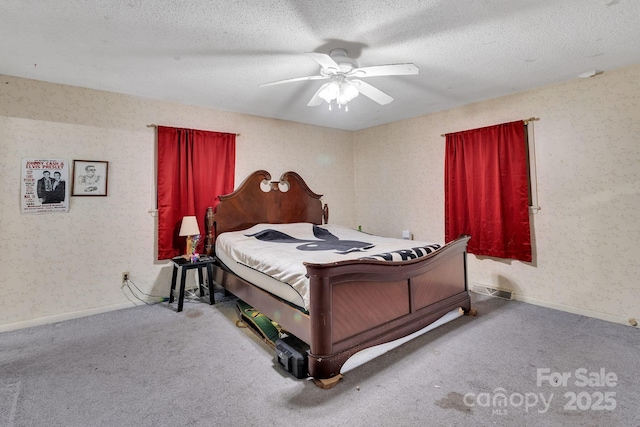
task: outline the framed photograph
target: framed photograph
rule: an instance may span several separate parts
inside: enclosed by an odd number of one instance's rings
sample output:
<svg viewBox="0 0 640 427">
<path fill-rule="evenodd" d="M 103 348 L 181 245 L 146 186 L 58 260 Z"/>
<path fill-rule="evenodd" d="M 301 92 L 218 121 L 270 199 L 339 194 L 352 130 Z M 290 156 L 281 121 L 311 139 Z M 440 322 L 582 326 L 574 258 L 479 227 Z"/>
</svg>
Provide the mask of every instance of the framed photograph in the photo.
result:
<svg viewBox="0 0 640 427">
<path fill-rule="evenodd" d="M 108 174 L 108 161 L 74 160 L 73 171 L 72 196 L 107 196 Z"/>
</svg>

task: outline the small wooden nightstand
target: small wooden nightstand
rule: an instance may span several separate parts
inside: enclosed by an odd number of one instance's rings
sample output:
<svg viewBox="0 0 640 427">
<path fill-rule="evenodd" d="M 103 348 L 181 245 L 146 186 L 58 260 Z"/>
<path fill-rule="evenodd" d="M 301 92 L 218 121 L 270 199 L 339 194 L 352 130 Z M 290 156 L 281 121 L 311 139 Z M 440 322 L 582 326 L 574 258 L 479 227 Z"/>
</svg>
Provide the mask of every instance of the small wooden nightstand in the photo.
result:
<svg viewBox="0 0 640 427">
<path fill-rule="evenodd" d="M 199 261 L 193 262 L 181 256 L 172 258 L 173 267 L 171 288 L 169 298 L 169 304 L 173 303 L 175 298 L 176 281 L 179 267 L 181 269 L 180 286 L 179 288 L 177 312 L 181 312 L 183 308 L 185 289 L 186 274 L 189 269 L 198 269 L 199 289 L 201 298 L 205 295 L 205 289 L 208 288 L 211 306 L 215 303 L 213 284 L 213 272 L 212 265 L 215 260 L 213 257 L 202 257 Z M 205 287 L 203 277 L 203 270 L 205 267 L 207 271 L 207 283 Z"/>
</svg>

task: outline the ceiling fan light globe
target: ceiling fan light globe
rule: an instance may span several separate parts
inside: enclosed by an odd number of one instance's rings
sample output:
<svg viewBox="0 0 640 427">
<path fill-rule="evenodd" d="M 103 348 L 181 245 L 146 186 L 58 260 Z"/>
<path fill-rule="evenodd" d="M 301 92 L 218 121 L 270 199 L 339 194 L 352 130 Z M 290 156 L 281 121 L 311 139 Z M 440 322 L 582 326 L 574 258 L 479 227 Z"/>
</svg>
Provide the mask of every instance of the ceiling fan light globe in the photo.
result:
<svg viewBox="0 0 640 427">
<path fill-rule="evenodd" d="M 336 100 L 336 101 L 338 104 L 339 105 L 344 105 L 353 99 L 349 97 L 344 94 L 341 94 Z"/>
<path fill-rule="evenodd" d="M 338 82 L 334 81 L 326 84 L 325 85 L 318 94 L 318 96 L 328 102 L 338 97 L 340 92 L 340 86 Z"/>
<path fill-rule="evenodd" d="M 345 83 L 342 88 L 342 93 L 350 100 L 358 96 L 359 92 L 357 88 L 353 84 L 349 82 L 345 82 Z"/>
<path fill-rule="evenodd" d="M 328 92 L 326 88 L 327 87 L 325 87 L 318 92 L 317 96 L 323 99 L 324 101 L 329 102 L 330 102 L 331 98 L 328 96 Z"/>
</svg>

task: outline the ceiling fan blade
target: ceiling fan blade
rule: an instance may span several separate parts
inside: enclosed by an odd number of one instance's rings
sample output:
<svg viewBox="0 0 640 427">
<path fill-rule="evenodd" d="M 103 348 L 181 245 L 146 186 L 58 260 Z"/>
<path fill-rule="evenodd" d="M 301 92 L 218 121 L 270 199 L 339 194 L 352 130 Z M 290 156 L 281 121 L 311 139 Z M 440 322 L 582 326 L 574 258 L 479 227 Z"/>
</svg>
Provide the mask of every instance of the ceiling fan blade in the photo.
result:
<svg viewBox="0 0 640 427">
<path fill-rule="evenodd" d="M 348 75 L 362 78 L 365 77 L 400 75 L 414 75 L 419 73 L 418 67 L 412 63 L 406 63 L 404 64 L 392 64 L 357 68 L 352 70 Z"/>
<path fill-rule="evenodd" d="M 316 106 L 320 105 L 325 101 L 317 95 L 330 83 L 325 83 L 318 89 L 308 103 L 307 106 Z"/>
<path fill-rule="evenodd" d="M 340 72 L 340 67 L 330 55 L 326 54 L 313 52 L 305 53 L 316 61 L 322 68 L 328 71 L 336 72 Z"/>
<path fill-rule="evenodd" d="M 361 80 L 357 79 L 350 79 L 349 81 L 355 84 L 358 89 L 360 93 L 368 97 L 381 105 L 385 105 L 393 101 L 393 98 L 387 94 L 371 85 Z"/>
<path fill-rule="evenodd" d="M 260 84 L 259 87 L 262 87 L 275 85 L 293 82 L 300 81 L 318 80 L 330 78 L 328 76 L 316 75 L 313 76 L 309 76 L 287 79 L 273 82 Z"/>
</svg>

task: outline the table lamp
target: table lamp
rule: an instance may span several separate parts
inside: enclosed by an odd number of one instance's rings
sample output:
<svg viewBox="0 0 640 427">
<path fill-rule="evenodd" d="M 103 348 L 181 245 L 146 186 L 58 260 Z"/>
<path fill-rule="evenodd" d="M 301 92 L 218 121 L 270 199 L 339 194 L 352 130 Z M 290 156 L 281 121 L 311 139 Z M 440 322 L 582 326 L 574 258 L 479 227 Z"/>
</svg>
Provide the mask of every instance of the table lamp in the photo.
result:
<svg viewBox="0 0 640 427">
<path fill-rule="evenodd" d="M 185 258 L 189 259 L 192 261 L 197 261 L 198 257 L 196 251 L 196 247 L 198 242 L 200 238 L 200 233 L 196 217 L 194 216 L 184 216 L 182 220 L 181 227 L 179 233 L 180 236 L 186 236 L 186 251 Z"/>
</svg>

